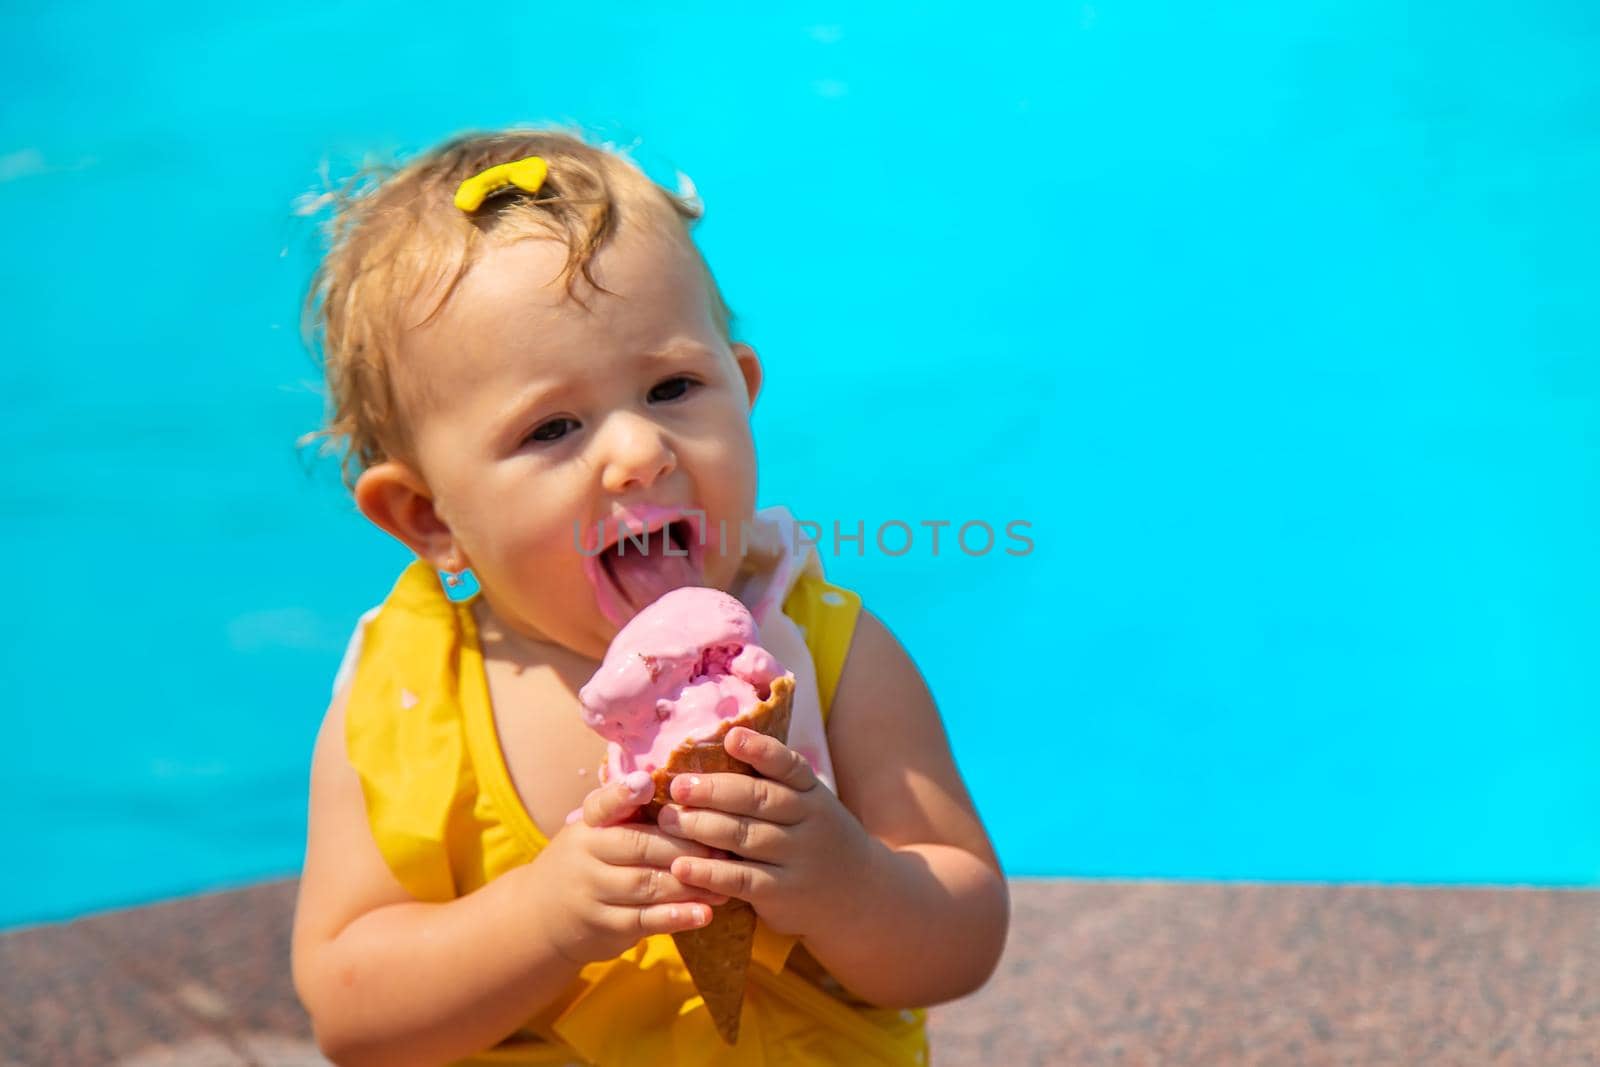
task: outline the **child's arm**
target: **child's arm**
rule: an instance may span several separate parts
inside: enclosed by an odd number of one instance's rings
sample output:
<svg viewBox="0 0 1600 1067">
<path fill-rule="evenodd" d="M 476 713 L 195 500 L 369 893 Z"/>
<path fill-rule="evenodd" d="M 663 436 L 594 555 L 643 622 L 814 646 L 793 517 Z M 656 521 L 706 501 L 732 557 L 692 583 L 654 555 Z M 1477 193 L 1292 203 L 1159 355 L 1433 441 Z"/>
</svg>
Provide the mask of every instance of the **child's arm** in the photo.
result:
<svg viewBox="0 0 1600 1067">
<path fill-rule="evenodd" d="M 770 926 L 802 936 L 809 951 L 854 994 L 883 1007 L 920 1007 L 953 999 L 981 987 L 999 961 L 1008 927 L 1009 897 L 999 864 L 954 763 L 937 710 L 919 672 L 897 639 L 873 616 L 863 610 L 829 717 L 828 737 L 840 795 L 830 794 L 791 749 L 747 730 L 729 731 L 729 750 L 773 781 L 721 775 L 674 783 L 673 800 L 692 807 L 663 809 L 661 825 L 694 840 L 741 855 L 743 861 L 678 860 L 672 871 L 684 882 L 749 900 Z"/>
<path fill-rule="evenodd" d="M 685 901 L 721 902 L 725 898 L 685 888 L 665 870 L 689 843 L 662 836 L 652 828 L 620 825 L 651 793 L 618 782 L 593 791 L 585 801 L 583 821 L 562 829 L 535 862 L 513 869 L 476 892 L 447 903 L 419 903 L 395 880 L 371 837 L 358 777 L 345 756 L 343 693 L 339 694 L 324 721 L 313 760 L 308 842 L 293 935 L 293 978 L 325 1056 L 344 1066 L 370 1064 L 392 1067 L 442 1063 L 486 1049 L 505 1038 L 564 992 L 587 960 L 611 958 L 647 934 L 699 926 L 709 911 Z M 700 856 L 711 851 L 691 845 Z"/>
<path fill-rule="evenodd" d="M 830 714 L 828 734 L 841 800 L 872 839 L 861 906 L 851 907 L 852 887 L 842 884 L 842 904 L 805 940 L 809 950 L 848 988 L 869 1001 L 889 1007 L 919 1007 L 954 999 L 978 989 L 992 974 L 1004 948 L 1009 921 L 1009 895 L 1000 864 L 956 766 L 939 713 L 920 672 L 897 638 L 871 613 L 863 609 Z"/>
</svg>

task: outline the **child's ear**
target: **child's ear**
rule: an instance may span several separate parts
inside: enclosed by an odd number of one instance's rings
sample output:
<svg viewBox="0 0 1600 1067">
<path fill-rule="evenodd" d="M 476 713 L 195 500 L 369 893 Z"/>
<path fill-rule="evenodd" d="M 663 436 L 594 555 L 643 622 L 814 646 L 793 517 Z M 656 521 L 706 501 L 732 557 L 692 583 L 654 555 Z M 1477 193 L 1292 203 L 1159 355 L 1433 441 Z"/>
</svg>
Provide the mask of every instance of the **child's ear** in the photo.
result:
<svg viewBox="0 0 1600 1067">
<path fill-rule="evenodd" d="M 762 368 L 759 357 L 750 345 L 740 342 L 736 342 L 731 345 L 732 351 L 745 382 L 747 389 L 749 405 L 753 408 L 763 380 Z"/>
<path fill-rule="evenodd" d="M 406 464 L 391 459 L 367 469 L 358 479 L 354 492 L 356 504 L 366 518 L 402 542 L 420 558 L 429 560 L 438 569 L 444 568 L 455 545 L 451 531 L 435 511 L 431 494 L 422 479 Z"/>
</svg>

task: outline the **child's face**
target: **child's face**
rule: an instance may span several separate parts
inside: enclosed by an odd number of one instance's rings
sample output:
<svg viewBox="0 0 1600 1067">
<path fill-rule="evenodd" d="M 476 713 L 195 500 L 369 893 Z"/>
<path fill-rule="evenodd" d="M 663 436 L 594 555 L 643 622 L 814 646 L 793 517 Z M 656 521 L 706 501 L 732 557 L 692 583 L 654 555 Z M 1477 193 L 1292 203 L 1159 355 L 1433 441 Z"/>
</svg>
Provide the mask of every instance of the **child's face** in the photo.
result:
<svg viewBox="0 0 1600 1067">
<path fill-rule="evenodd" d="M 568 250 L 559 241 L 525 240 L 487 249 L 460 282 L 443 311 L 424 327 L 407 331 L 401 358 L 425 396 L 413 430 L 423 490 L 410 504 L 418 552 L 441 566 L 451 551 L 479 577 L 485 601 L 501 622 L 523 634 L 599 658 L 622 621 L 665 589 L 688 583 L 728 588 L 738 567 L 738 530 L 753 511 L 757 475 L 748 415 L 762 378 L 757 355 L 745 345 L 727 343 L 712 319 L 704 274 L 685 243 L 627 224 L 627 220 L 590 266 L 606 294 L 579 283 L 578 292 L 590 310 L 569 299 L 557 277 Z M 617 520 L 630 514 L 665 520 L 677 509 L 702 511 L 707 534 L 688 556 L 666 556 L 658 533 L 647 557 L 625 545 L 618 571 L 579 550 L 594 545 L 598 523 L 612 541 Z M 724 552 L 715 533 L 723 522 L 729 534 Z"/>
</svg>

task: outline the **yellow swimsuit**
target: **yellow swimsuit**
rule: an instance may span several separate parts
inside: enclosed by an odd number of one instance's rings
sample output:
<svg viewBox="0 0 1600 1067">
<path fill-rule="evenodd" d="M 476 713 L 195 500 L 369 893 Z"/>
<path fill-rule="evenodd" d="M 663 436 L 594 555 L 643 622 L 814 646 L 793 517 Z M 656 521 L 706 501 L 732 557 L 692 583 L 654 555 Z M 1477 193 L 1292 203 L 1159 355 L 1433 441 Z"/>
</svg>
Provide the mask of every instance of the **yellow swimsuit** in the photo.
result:
<svg viewBox="0 0 1600 1067">
<path fill-rule="evenodd" d="M 547 839 L 521 805 L 500 750 L 474 618 L 469 608 L 446 599 L 430 566 L 415 560 L 365 627 L 346 712 L 348 757 L 361 778 L 373 838 L 400 883 L 418 900 L 441 903 L 464 895 L 539 854 Z M 759 925 L 739 1043 L 731 1048 L 719 1040 L 668 934 L 646 937 L 619 957 L 586 965 L 570 990 L 505 1042 L 460 1064 L 581 1064 L 603 1067 L 678 1065 L 705 1067 L 928 1063 L 924 1011 L 889 1011 L 856 1002 L 791 938 Z M 797 624 L 813 657 L 822 712 L 826 716 L 859 612 L 859 598 L 808 573 L 797 580 L 781 610 Z"/>
</svg>

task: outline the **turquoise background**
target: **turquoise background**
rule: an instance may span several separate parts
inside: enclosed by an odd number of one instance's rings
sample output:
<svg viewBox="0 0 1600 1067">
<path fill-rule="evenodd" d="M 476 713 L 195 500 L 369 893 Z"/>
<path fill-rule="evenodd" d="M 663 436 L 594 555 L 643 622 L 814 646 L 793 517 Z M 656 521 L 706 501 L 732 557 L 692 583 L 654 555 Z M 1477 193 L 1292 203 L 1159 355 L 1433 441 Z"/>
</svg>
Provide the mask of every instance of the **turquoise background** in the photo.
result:
<svg viewBox="0 0 1600 1067">
<path fill-rule="evenodd" d="M 551 119 L 626 145 L 655 173 L 689 172 L 709 206 L 699 237 L 769 375 L 756 417 L 764 500 L 821 522 L 1029 521 L 1032 554 L 846 554 L 827 564 L 899 633 L 934 685 L 960 762 L 1011 874 L 1567 884 L 1600 883 L 1600 442 L 1600 322 L 1600 8 L 1582 2 L 1245 2 L 1221 13 L 1170 0 L 1056 5 L 809 5 L 750 15 L 719 5 L 597 11 L 500 6 L 475 19 L 419 3 L 136 7 L 97 2 L 0 10 L 0 287 L 9 324 L 1 365 L 4 548 L 11 567 L 0 788 L 8 856 L 0 926 L 295 873 L 302 857 L 308 756 L 340 653 L 359 614 L 385 596 L 407 553 L 354 512 L 329 460 L 305 470 L 293 440 L 319 424 L 318 376 L 296 327 L 319 236 L 293 203 L 373 156 L 407 155 L 462 130 Z"/>
</svg>

